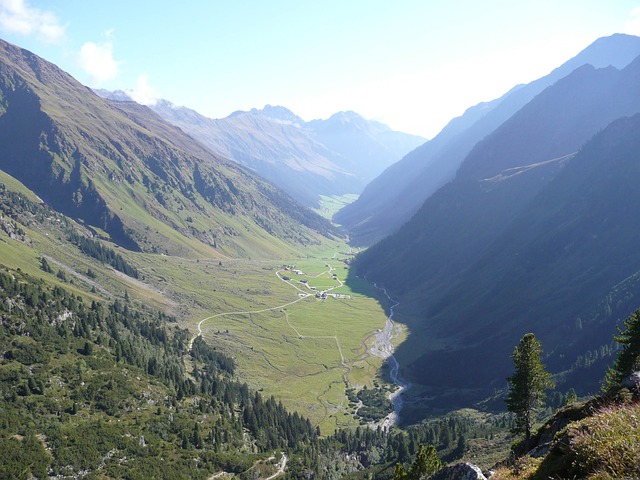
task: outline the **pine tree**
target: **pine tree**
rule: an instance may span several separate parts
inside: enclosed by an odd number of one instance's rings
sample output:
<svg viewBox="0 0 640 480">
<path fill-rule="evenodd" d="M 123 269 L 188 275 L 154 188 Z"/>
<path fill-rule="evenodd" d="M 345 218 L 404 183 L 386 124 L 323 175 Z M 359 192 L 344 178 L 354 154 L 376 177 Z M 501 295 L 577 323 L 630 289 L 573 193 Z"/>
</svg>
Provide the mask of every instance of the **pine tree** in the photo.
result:
<svg viewBox="0 0 640 480">
<path fill-rule="evenodd" d="M 91 356 L 93 353 L 93 345 L 91 342 L 87 341 L 86 340 L 84 346 L 82 350 L 82 354 L 86 356 Z"/>
<path fill-rule="evenodd" d="M 435 447 L 432 445 L 428 445 L 425 449 L 424 445 L 420 445 L 414 461 L 408 473 L 407 479 L 412 480 L 418 480 L 424 477 L 425 479 L 443 468 L 442 462 L 438 456 Z"/>
<path fill-rule="evenodd" d="M 545 390 L 555 386 L 540 359 L 541 353 L 541 344 L 532 332 L 524 335 L 516 347 L 512 356 L 515 368 L 514 374 L 508 378 L 510 388 L 506 402 L 508 410 L 516 415 L 513 433 L 524 434 L 527 444 L 531 437 L 531 431 L 536 412 L 543 402 L 545 397 Z"/>
<path fill-rule="evenodd" d="M 402 480 L 406 478 L 406 472 L 402 464 L 398 462 L 395 467 L 393 480 Z"/>
<path fill-rule="evenodd" d="M 193 437 L 192 441 L 193 445 L 197 448 L 200 448 L 202 443 L 201 438 L 199 424 L 195 421 L 193 432 Z"/>
<path fill-rule="evenodd" d="M 637 310 L 623 321 L 624 330 L 618 329 L 618 335 L 613 338 L 622 345 L 622 349 L 619 354 L 612 368 L 607 371 L 604 388 L 605 391 L 617 386 L 627 377 L 632 373 L 640 368 L 640 310 Z"/>
<path fill-rule="evenodd" d="M 435 448 L 432 444 L 425 447 L 422 443 L 419 447 L 416 455 L 414 461 L 408 471 L 405 471 L 401 463 L 397 463 L 395 468 L 393 480 L 419 480 L 422 478 L 426 478 L 441 470 L 443 466 L 442 462 L 438 456 Z"/>
<path fill-rule="evenodd" d="M 52 273 L 53 271 L 50 265 L 45 257 L 41 257 L 40 260 L 41 264 L 40 268 L 45 272 L 48 273 Z"/>
</svg>

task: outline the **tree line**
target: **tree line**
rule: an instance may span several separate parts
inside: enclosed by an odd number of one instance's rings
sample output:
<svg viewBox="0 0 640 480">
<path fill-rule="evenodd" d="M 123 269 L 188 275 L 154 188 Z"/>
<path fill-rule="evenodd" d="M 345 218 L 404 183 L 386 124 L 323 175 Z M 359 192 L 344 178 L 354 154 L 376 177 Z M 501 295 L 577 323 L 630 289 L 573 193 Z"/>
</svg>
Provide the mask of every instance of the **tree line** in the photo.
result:
<svg viewBox="0 0 640 480">
<path fill-rule="evenodd" d="M 130 264 L 119 254 L 112 249 L 105 246 L 98 241 L 79 234 L 74 230 L 70 230 L 68 234 L 69 241 L 75 245 L 85 254 L 103 263 L 110 265 L 115 269 L 133 278 L 138 279 L 140 275 L 138 270 Z"/>
</svg>

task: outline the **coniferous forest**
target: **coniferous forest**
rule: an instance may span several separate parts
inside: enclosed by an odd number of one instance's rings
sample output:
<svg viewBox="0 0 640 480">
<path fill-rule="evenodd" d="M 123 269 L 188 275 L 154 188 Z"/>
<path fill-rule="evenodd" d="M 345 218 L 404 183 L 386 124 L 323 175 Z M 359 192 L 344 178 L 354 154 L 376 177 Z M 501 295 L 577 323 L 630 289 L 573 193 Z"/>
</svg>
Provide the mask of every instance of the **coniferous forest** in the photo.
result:
<svg viewBox="0 0 640 480">
<path fill-rule="evenodd" d="M 290 458 L 287 468 L 289 478 L 306 478 L 308 471 L 318 472 L 319 478 L 337 478 L 354 469 L 355 464 L 391 475 L 396 462 L 411 463 L 421 444 L 434 444 L 451 459 L 462 456 L 466 437 L 477 438 L 500 430 L 499 425 L 478 424 L 454 416 L 393 434 L 377 429 L 340 430 L 322 439 L 309 420 L 288 411 L 272 397 L 266 399 L 234 378 L 234 361 L 197 336 L 188 352 L 189 335 L 171 317 L 118 300 L 109 304 L 86 301 L 60 287 L 52 287 L 21 272 L 2 268 L 0 275 L 0 395 L 4 404 L 0 414 L 1 470 L 18 479 L 51 475 L 73 476 L 97 471 L 114 478 L 205 478 L 217 469 L 242 474 L 275 451 L 286 451 Z"/>
</svg>

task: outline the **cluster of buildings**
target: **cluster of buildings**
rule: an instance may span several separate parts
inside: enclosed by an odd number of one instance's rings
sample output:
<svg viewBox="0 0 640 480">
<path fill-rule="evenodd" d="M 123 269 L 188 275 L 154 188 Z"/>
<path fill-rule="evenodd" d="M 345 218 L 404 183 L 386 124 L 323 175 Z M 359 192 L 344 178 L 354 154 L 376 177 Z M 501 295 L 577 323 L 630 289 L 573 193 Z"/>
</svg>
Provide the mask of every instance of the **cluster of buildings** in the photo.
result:
<svg viewBox="0 0 640 480">
<path fill-rule="evenodd" d="M 330 297 L 338 299 L 349 299 L 352 297 L 350 295 L 331 293 L 327 290 L 319 291 L 315 286 L 309 286 L 307 279 L 302 279 L 298 282 L 307 286 L 310 290 L 315 291 L 315 298 L 324 300 Z M 282 265 L 282 270 L 289 271 L 297 275 L 304 275 L 304 273 L 298 269 L 297 270 L 295 265 Z M 285 280 L 289 282 L 290 278 L 286 276 L 281 276 Z M 337 278 L 336 274 L 331 275 L 335 281 Z M 298 296 L 307 296 L 303 293 L 299 293 Z M 328 264 L 325 266 L 329 266 Z"/>
<path fill-rule="evenodd" d="M 284 265 L 281 267 L 285 270 L 290 271 L 298 275 L 303 275 L 304 273 L 298 269 L 297 270 L 295 265 Z"/>
</svg>

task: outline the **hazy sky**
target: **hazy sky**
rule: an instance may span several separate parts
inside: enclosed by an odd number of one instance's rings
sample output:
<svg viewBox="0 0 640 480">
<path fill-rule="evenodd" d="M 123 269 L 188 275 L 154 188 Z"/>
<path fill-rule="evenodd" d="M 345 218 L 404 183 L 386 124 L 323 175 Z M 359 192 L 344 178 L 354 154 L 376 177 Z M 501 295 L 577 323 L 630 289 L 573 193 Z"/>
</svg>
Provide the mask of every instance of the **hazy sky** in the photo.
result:
<svg viewBox="0 0 640 480">
<path fill-rule="evenodd" d="M 304 119 L 325 118 L 340 110 L 353 110 L 370 119 L 381 120 L 396 129 L 432 138 L 449 120 L 474 104 L 498 97 L 516 84 L 528 82 L 544 75 L 599 37 L 618 32 L 640 34 L 640 0 L 338 0 L 184 0 L 180 1 L 148 0 L 0 0 L 0 34 L 5 40 L 28 49 L 63 68 L 85 84 L 93 87 L 134 90 L 141 103 L 161 97 L 214 118 L 268 104 L 286 106 Z"/>
</svg>

